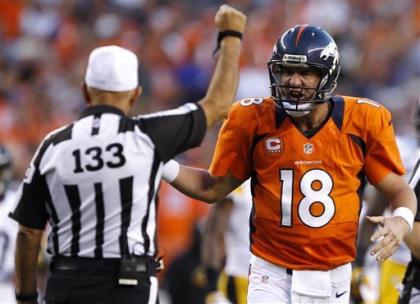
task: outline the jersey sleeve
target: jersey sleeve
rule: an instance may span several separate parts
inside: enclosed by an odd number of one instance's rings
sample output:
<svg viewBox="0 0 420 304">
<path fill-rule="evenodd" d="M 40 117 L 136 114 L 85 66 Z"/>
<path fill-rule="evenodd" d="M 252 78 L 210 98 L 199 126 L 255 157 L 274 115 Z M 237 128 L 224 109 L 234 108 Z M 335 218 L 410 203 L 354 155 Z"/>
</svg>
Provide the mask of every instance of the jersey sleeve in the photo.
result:
<svg viewBox="0 0 420 304">
<path fill-rule="evenodd" d="M 46 201 L 48 197 L 49 193 L 47 185 L 45 181 L 45 177 L 41 175 L 39 168 L 39 164 L 42 157 L 50 142 L 48 140 L 43 142 L 38 150 L 35 154 L 20 186 L 17 197 L 17 208 L 8 215 L 22 225 L 27 227 L 41 230 L 45 228 L 46 223 L 49 217 L 46 206 Z"/>
<path fill-rule="evenodd" d="M 225 121 L 219 133 L 213 158 L 210 168 L 211 174 L 215 176 L 224 176 L 229 173 L 233 175 L 236 179 L 243 180 L 247 179 L 251 173 L 251 166 L 250 151 L 252 143 L 250 133 L 245 127 L 249 125 L 246 118 L 242 117 L 241 112 L 240 104 L 233 105 L 227 119 Z"/>
<path fill-rule="evenodd" d="M 206 119 L 204 111 L 199 104 L 188 103 L 176 109 L 167 111 L 160 112 L 149 115 L 143 115 L 138 117 L 138 124 L 141 130 L 149 136 L 153 142 L 161 158 L 165 163 L 176 155 L 189 149 L 200 145 L 205 135 L 206 129 Z"/>
<path fill-rule="evenodd" d="M 375 111 L 372 111 L 367 117 L 367 121 L 369 125 L 367 132 L 367 151 L 364 171 L 370 183 L 374 185 L 378 183 L 391 172 L 401 175 L 405 173 L 396 141 L 392 121 L 391 114 L 383 106 Z"/>
</svg>

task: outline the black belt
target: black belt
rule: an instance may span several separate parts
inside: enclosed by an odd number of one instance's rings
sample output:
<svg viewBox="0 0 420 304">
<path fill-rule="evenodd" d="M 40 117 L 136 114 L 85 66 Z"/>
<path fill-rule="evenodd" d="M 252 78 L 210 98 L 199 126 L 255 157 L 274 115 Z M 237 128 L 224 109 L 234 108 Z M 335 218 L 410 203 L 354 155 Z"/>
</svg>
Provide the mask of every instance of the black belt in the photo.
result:
<svg viewBox="0 0 420 304">
<path fill-rule="evenodd" d="M 57 270 L 90 271 L 105 272 L 118 272 L 120 267 L 121 259 L 117 258 L 106 258 L 102 259 L 90 258 L 77 258 L 61 256 L 55 256 L 50 264 L 50 270 Z M 138 266 L 139 272 L 154 271 L 155 262 L 153 258 L 149 256 L 134 256 L 133 258 L 135 259 Z"/>
</svg>

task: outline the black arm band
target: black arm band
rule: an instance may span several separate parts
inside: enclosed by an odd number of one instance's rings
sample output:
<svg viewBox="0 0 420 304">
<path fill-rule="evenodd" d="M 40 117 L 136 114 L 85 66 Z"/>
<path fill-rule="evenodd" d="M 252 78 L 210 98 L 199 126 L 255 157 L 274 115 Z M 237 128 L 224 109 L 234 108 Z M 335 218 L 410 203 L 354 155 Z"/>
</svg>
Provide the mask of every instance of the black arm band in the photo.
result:
<svg viewBox="0 0 420 304">
<path fill-rule="evenodd" d="M 242 39 L 242 33 L 237 31 L 231 30 L 226 30 L 218 33 L 217 41 L 217 45 L 215 50 L 213 52 L 213 56 L 220 48 L 221 41 L 226 37 L 229 36 L 238 37 L 236 38 Z"/>
<path fill-rule="evenodd" d="M 23 302 L 28 301 L 26 302 L 32 301 L 36 301 L 38 298 L 38 292 L 36 291 L 29 293 L 19 293 L 15 292 L 15 297 L 17 301 L 21 301 Z"/>
</svg>

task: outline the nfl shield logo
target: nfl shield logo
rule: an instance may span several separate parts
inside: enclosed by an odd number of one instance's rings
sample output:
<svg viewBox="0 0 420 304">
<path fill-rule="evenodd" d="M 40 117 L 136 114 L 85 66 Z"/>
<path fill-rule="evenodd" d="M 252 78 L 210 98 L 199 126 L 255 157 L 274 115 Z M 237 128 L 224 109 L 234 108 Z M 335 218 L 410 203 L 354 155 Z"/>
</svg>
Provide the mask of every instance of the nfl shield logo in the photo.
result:
<svg viewBox="0 0 420 304">
<path fill-rule="evenodd" d="M 308 143 L 304 144 L 304 152 L 305 154 L 309 154 L 313 153 L 313 145 L 311 143 Z"/>
</svg>

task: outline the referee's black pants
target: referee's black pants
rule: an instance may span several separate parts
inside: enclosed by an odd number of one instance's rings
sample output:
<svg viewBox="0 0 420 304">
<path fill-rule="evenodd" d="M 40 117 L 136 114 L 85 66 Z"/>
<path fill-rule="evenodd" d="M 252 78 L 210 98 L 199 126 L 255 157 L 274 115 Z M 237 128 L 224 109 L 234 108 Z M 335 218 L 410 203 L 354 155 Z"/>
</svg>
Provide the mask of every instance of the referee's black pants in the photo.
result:
<svg viewBox="0 0 420 304">
<path fill-rule="evenodd" d="M 158 287 L 156 275 L 155 264 L 151 257 L 146 258 L 142 257 L 140 263 L 145 263 L 147 271 L 136 272 L 138 284 L 134 286 L 119 285 L 118 280 L 120 259 L 100 259 L 78 258 L 57 257 L 51 262 L 44 303 L 49 304 L 141 304 L 158 304 Z"/>
</svg>

